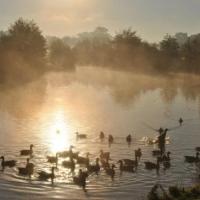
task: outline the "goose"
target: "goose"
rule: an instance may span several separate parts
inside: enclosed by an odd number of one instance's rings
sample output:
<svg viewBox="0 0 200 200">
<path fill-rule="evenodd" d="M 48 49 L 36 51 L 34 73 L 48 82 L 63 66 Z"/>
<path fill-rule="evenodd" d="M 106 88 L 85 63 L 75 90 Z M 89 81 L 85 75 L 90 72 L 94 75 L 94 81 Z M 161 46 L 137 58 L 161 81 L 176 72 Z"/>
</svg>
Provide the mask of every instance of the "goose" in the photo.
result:
<svg viewBox="0 0 200 200">
<path fill-rule="evenodd" d="M 107 175 L 108 175 L 113 179 L 115 175 L 115 168 L 114 170 L 115 166 L 113 163 L 112 166 L 105 169 Z"/>
<path fill-rule="evenodd" d="M 19 167 L 18 170 L 20 175 L 28 176 L 27 175 L 30 177 L 33 173 L 34 169 L 34 164 L 29 162 L 29 158 L 27 158 L 27 162 L 26 167 Z"/>
<path fill-rule="evenodd" d="M 99 136 L 100 140 L 102 140 L 106 137 L 105 136 L 104 132 L 101 131 Z"/>
<path fill-rule="evenodd" d="M 32 144 L 31 143 L 30 148 L 29 150 L 21 150 L 20 153 L 21 156 L 28 156 L 28 155 L 32 156 L 33 152 L 33 148 L 35 146 Z"/>
<path fill-rule="evenodd" d="M 123 171 L 128 172 L 134 172 L 134 166 L 132 165 L 124 165 L 122 160 L 119 160 L 118 162 L 120 165 L 120 171 L 123 172 Z"/>
<path fill-rule="evenodd" d="M 200 147 L 196 147 L 195 149 L 196 151 L 200 151 Z"/>
<path fill-rule="evenodd" d="M 110 164 L 108 159 L 100 159 L 101 164 L 104 169 L 109 168 L 110 168 Z"/>
<path fill-rule="evenodd" d="M 70 146 L 68 151 L 66 151 L 58 152 L 58 156 L 64 158 L 71 157 L 76 159 L 78 157 L 79 153 L 80 152 L 74 152 L 71 150 L 75 147 L 74 146 Z"/>
<path fill-rule="evenodd" d="M 71 169 L 72 172 L 74 172 L 75 168 L 75 163 L 72 157 L 71 159 L 70 157 L 70 161 L 64 161 L 62 162 L 62 166 L 65 168 Z"/>
<path fill-rule="evenodd" d="M 150 170 L 155 169 L 159 170 L 160 166 L 160 161 L 158 157 L 157 159 L 157 163 L 149 162 L 150 161 L 144 162 L 145 164 L 145 168 Z"/>
<path fill-rule="evenodd" d="M 52 163 L 52 164 L 55 163 L 57 168 L 58 160 L 58 153 L 56 153 L 56 156 L 47 156 L 47 162 Z"/>
<path fill-rule="evenodd" d="M 199 162 L 200 161 L 199 156 L 199 152 L 196 152 L 196 156 L 185 156 L 185 161 L 189 163 Z"/>
<path fill-rule="evenodd" d="M 11 168 L 15 166 L 17 161 L 13 160 L 9 160 L 5 161 L 5 157 L 3 156 L 1 156 L 0 159 L 2 159 L 2 160 L 1 164 L 2 168 L 9 167 Z"/>
<path fill-rule="evenodd" d="M 132 141 L 132 138 L 130 134 L 126 137 L 126 141 L 129 145 Z"/>
<path fill-rule="evenodd" d="M 96 164 L 94 165 L 88 164 L 86 167 L 89 173 L 96 173 L 98 176 L 99 170 L 100 172 L 99 158 L 96 158 Z"/>
<path fill-rule="evenodd" d="M 49 179 L 51 179 L 52 184 L 55 177 L 55 174 L 54 173 L 55 167 L 52 167 L 51 169 L 51 173 L 49 173 L 45 171 L 38 172 L 39 176 L 39 179 L 43 181 L 45 181 Z"/>
<path fill-rule="evenodd" d="M 159 157 L 159 158 L 161 162 L 164 161 L 170 161 L 171 158 L 170 157 L 171 152 L 168 151 L 166 155 L 165 153 L 162 157 Z"/>
<path fill-rule="evenodd" d="M 138 165 L 137 152 L 137 150 L 135 150 L 135 160 L 127 159 L 122 159 L 122 161 L 123 161 L 125 165 L 130 165 L 136 168 Z"/>
<path fill-rule="evenodd" d="M 84 191 L 86 191 L 85 186 L 86 188 L 86 178 L 88 177 L 88 173 L 87 172 L 83 172 L 80 168 L 79 173 L 79 175 L 78 176 L 74 176 L 73 178 L 73 182 L 79 186 L 83 188 Z"/>
<path fill-rule="evenodd" d="M 141 147 L 140 149 L 139 147 L 136 151 L 136 156 L 138 157 L 139 161 L 142 155 Z"/>
<path fill-rule="evenodd" d="M 105 152 L 102 150 L 100 150 L 100 159 L 102 159 L 109 160 L 110 158 L 110 152 Z"/>
<path fill-rule="evenodd" d="M 76 158 L 77 162 L 77 164 L 83 164 L 88 165 L 89 163 L 89 155 L 91 154 L 87 153 L 86 156 L 87 157 L 83 157 L 79 156 Z"/>
<path fill-rule="evenodd" d="M 181 117 L 179 120 L 180 127 L 182 125 L 183 121 L 183 119 Z"/>
<path fill-rule="evenodd" d="M 171 167 L 171 165 L 170 160 L 165 160 L 163 163 L 164 170 L 165 170 Z"/>
<path fill-rule="evenodd" d="M 86 139 L 87 137 L 87 135 L 85 134 L 79 134 L 79 132 L 74 133 L 76 134 L 76 138 L 79 139 Z"/>
<path fill-rule="evenodd" d="M 108 139 L 109 144 L 112 144 L 114 141 L 114 139 L 112 135 L 110 135 L 109 134 Z"/>
<path fill-rule="evenodd" d="M 72 145 L 71 146 L 70 144 L 69 149 L 68 151 L 64 151 L 58 152 L 58 156 L 63 158 L 70 157 L 73 153 L 72 149 L 75 147 Z"/>
</svg>

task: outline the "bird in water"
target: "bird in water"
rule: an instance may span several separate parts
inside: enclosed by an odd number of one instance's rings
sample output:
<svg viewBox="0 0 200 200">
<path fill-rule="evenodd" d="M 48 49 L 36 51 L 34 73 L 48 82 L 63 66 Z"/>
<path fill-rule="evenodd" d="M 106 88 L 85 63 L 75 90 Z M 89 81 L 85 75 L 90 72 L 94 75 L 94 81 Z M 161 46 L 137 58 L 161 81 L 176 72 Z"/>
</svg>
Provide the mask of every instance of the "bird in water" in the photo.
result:
<svg viewBox="0 0 200 200">
<path fill-rule="evenodd" d="M 139 160 L 140 160 L 141 156 L 142 156 L 142 152 L 141 148 L 138 148 L 136 151 L 136 155 Z"/>
<path fill-rule="evenodd" d="M 160 166 L 160 162 L 159 158 L 157 158 L 157 162 L 155 163 L 147 161 L 148 162 L 144 162 L 145 164 L 145 168 L 149 170 L 150 170 L 154 169 L 159 170 Z"/>
<path fill-rule="evenodd" d="M 25 167 L 19 167 L 18 170 L 20 175 L 32 177 L 30 176 L 33 174 L 34 170 L 34 164 L 29 162 L 29 158 L 27 158 L 27 162 Z"/>
<path fill-rule="evenodd" d="M 120 165 L 120 170 L 121 174 L 123 172 L 133 172 L 131 173 L 136 172 L 134 170 L 134 166 L 132 165 L 128 165 L 124 164 L 122 160 L 119 160 L 118 162 Z"/>
<path fill-rule="evenodd" d="M 179 125 L 182 126 L 183 120 L 181 117 L 179 120 Z"/>
<path fill-rule="evenodd" d="M 86 157 L 83 157 L 79 156 L 76 158 L 77 162 L 77 164 L 83 164 L 88 165 L 89 163 L 89 156 L 90 154 L 89 151 L 86 155 Z"/>
<path fill-rule="evenodd" d="M 86 139 L 87 137 L 87 135 L 85 134 L 81 134 L 78 132 L 74 133 L 76 134 L 76 139 Z"/>
<path fill-rule="evenodd" d="M 20 155 L 23 156 L 32 156 L 33 152 L 33 149 L 34 145 L 32 143 L 30 146 L 30 149 L 22 150 L 20 151 Z"/>
<path fill-rule="evenodd" d="M 196 156 L 185 156 L 185 161 L 189 163 L 200 162 L 199 156 L 199 152 L 196 152 Z"/>
<path fill-rule="evenodd" d="M 87 191 L 86 188 L 86 180 L 88 176 L 88 173 L 87 172 L 83 172 L 81 168 L 79 171 L 79 172 L 78 176 L 74 176 L 73 178 L 73 182 L 79 186 L 82 187 L 85 192 Z"/>
<path fill-rule="evenodd" d="M 130 145 L 132 141 L 132 136 L 129 134 L 126 138 L 126 143 L 127 141 L 128 145 Z"/>
<path fill-rule="evenodd" d="M 200 151 L 200 147 L 196 147 L 195 149 L 196 151 Z"/>
<path fill-rule="evenodd" d="M 105 168 L 106 174 L 110 176 L 113 181 L 115 174 L 115 169 L 113 169 L 117 167 L 113 164 L 111 165 L 113 166 Z"/>
<path fill-rule="evenodd" d="M 98 176 L 99 170 L 100 172 L 99 158 L 96 158 L 96 164 L 94 165 L 88 164 L 86 167 L 88 171 L 88 173 L 96 173 Z"/>
<path fill-rule="evenodd" d="M 71 172 L 74 172 L 75 168 L 75 163 L 73 158 L 71 156 L 70 161 L 64 161 L 62 162 L 62 166 L 66 168 L 71 169 Z"/>
<path fill-rule="evenodd" d="M 51 169 L 51 173 L 45 172 L 47 171 L 42 171 L 38 172 L 39 176 L 39 178 L 38 176 L 39 180 L 44 181 L 48 181 L 46 180 L 51 179 L 52 185 L 55 178 L 55 174 L 54 173 L 55 167 L 52 167 Z"/>
<path fill-rule="evenodd" d="M 130 165 L 134 167 L 135 168 L 137 168 L 138 164 L 137 150 L 135 150 L 135 160 L 127 159 L 122 159 L 122 161 L 123 161 L 125 165 Z"/>
<path fill-rule="evenodd" d="M 58 162 L 58 153 L 56 153 L 56 156 L 47 156 L 47 162 L 52 163 L 52 164 L 55 163 L 56 164 L 56 168 L 57 168 Z"/>
<path fill-rule="evenodd" d="M 99 135 L 99 137 L 101 141 L 104 140 L 105 136 L 104 132 L 102 130 Z"/>
<path fill-rule="evenodd" d="M 100 150 L 100 159 L 102 159 L 109 160 L 110 158 L 110 152 L 105 152 L 102 150 Z"/>
<path fill-rule="evenodd" d="M 60 152 L 58 152 L 58 156 L 62 158 L 73 157 L 73 158 L 77 158 L 79 153 L 80 152 L 73 152 L 73 150 L 71 150 L 75 147 L 71 145 L 70 144 L 69 150 L 64 151 Z"/>
<path fill-rule="evenodd" d="M 3 156 L 1 156 L 0 159 L 2 160 L 1 165 L 3 169 L 6 167 L 7 167 L 11 168 L 15 166 L 17 161 L 13 160 L 9 160 L 5 161 L 5 157 Z"/>
<path fill-rule="evenodd" d="M 111 145 L 114 141 L 114 137 L 110 134 L 109 133 L 108 140 L 109 145 Z"/>
</svg>

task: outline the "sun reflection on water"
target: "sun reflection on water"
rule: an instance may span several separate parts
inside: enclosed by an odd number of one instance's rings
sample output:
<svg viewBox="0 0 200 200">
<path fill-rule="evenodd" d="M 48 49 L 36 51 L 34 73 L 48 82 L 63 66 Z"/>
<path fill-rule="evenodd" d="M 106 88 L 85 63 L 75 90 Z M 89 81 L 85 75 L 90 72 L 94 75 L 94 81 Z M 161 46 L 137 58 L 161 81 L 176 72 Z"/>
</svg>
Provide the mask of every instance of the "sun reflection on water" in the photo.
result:
<svg viewBox="0 0 200 200">
<path fill-rule="evenodd" d="M 64 112 L 62 110 L 58 110 L 53 116 L 53 118 L 51 121 L 51 123 L 48 130 L 49 143 L 49 147 L 50 151 L 52 154 L 56 154 L 56 152 L 62 151 L 69 148 L 70 144 L 69 138 L 71 130 L 69 124 L 67 124 Z"/>
</svg>

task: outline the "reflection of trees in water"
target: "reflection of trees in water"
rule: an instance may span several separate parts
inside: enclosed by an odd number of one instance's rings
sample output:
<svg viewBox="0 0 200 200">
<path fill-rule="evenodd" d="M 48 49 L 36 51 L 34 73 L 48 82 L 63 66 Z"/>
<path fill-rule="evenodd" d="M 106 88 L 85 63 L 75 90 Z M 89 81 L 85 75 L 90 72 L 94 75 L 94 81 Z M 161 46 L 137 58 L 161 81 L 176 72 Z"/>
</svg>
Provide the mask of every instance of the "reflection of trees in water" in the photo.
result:
<svg viewBox="0 0 200 200">
<path fill-rule="evenodd" d="M 0 111 L 6 112 L 18 118 L 22 118 L 30 116 L 33 117 L 33 115 L 39 111 L 41 106 L 44 101 L 45 94 L 46 88 L 46 81 L 43 79 L 41 79 L 28 84 L 24 84 L 23 86 L 19 86 L 15 88 L 1 88 L 0 93 Z"/>
<path fill-rule="evenodd" d="M 200 84 L 200 77 L 195 75 L 187 75 L 183 74 L 167 76 L 146 75 L 142 74 L 136 74 L 125 72 L 108 70 L 99 68 L 86 67 L 84 68 L 79 68 L 76 74 L 74 74 L 70 77 L 71 81 L 75 80 L 88 85 L 92 85 L 98 89 L 101 88 L 108 88 L 111 95 L 112 95 L 116 102 L 127 106 L 135 101 L 144 93 L 148 91 L 160 90 L 160 96 L 163 102 L 167 103 L 171 103 L 174 101 L 178 94 L 181 94 L 187 101 L 190 100 L 194 101 L 200 98 L 200 89 L 199 91 Z"/>
<path fill-rule="evenodd" d="M 110 94 L 117 103 L 126 107 L 134 103 L 144 94 L 148 92 L 160 91 L 160 97 L 163 102 L 167 104 L 171 104 L 180 93 L 187 101 L 195 101 L 199 102 L 199 111 L 200 109 L 200 77 L 193 75 L 179 75 L 167 77 L 159 76 L 142 75 L 125 72 L 109 70 L 108 69 L 88 67 L 79 67 L 75 72 L 61 73 L 63 72 L 55 73 L 49 73 L 47 76 L 47 82 L 45 79 L 41 79 L 32 83 L 15 88 L 1 89 L 0 94 L 0 110 L 10 113 L 17 117 L 32 116 L 36 113 L 39 112 L 42 105 L 45 101 L 46 91 L 47 85 L 51 85 L 51 89 L 55 90 L 58 87 L 64 87 L 69 86 L 75 82 L 87 86 L 89 85 L 95 88 L 100 94 L 102 89 Z"/>
</svg>

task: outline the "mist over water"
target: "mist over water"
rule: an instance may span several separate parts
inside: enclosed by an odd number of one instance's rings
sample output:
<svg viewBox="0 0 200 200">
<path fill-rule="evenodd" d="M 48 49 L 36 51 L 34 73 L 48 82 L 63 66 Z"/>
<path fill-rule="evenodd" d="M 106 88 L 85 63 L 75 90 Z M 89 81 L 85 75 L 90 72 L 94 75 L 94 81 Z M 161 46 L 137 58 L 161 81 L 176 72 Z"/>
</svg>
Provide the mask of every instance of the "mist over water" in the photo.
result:
<svg viewBox="0 0 200 200">
<path fill-rule="evenodd" d="M 8 169 L 0 173 L 0 199 L 87 199 L 144 199 L 152 186 L 158 182 L 166 186 L 173 185 L 188 186 L 198 182 L 197 177 L 198 172 L 195 165 L 184 163 L 184 155 L 193 155 L 195 147 L 199 145 L 200 137 L 199 133 L 200 93 L 200 76 L 184 74 L 161 76 L 138 74 L 95 67 L 90 67 L 77 67 L 75 71 L 67 72 L 55 72 L 47 73 L 39 79 L 29 83 L 15 87 L 2 87 L 0 91 L 0 154 L 5 155 L 6 159 L 17 159 L 18 163 L 16 168 Z M 46 155 L 54 155 L 58 151 L 67 150 L 70 145 L 74 145 L 76 151 L 85 156 L 85 152 L 91 152 L 91 162 L 98 158 L 100 149 L 111 152 L 112 161 L 117 162 L 120 158 L 134 158 L 134 150 L 140 147 L 143 153 L 137 172 L 132 174 L 126 173 L 120 174 L 117 168 L 114 182 L 102 171 L 99 176 L 94 175 L 90 176 L 87 184 L 88 190 L 86 194 L 78 187 L 73 184 L 71 174 L 61 166 L 62 158 L 59 162 L 59 166 L 55 173 L 56 177 L 53 187 L 49 182 L 42 182 L 37 180 L 37 172 L 42 169 L 49 170 L 51 165 L 47 162 Z M 144 169 L 144 161 L 155 161 L 150 152 L 157 146 L 147 145 L 139 140 L 145 136 L 154 138 L 157 134 L 144 124 L 147 124 L 155 128 L 164 127 L 177 127 L 180 116 L 185 120 L 184 125 L 168 134 L 170 141 L 166 148 L 172 152 L 172 165 L 170 169 L 165 171 L 161 169 L 158 175 L 155 171 L 150 172 Z M 26 159 L 19 156 L 19 151 L 28 147 L 32 142 L 35 147 L 32 161 L 36 166 L 35 173 L 31 181 L 18 175 L 17 167 L 26 165 Z M 98 137 L 100 131 L 104 131 L 106 135 L 111 134 L 116 138 L 114 143 L 110 148 L 106 140 L 101 143 Z M 87 139 L 76 141 L 75 131 L 89 135 Z M 132 134 L 133 142 L 129 148 L 124 139 L 128 134 Z M 56 134 L 56 130 L 60 130 L 60 135 Z"/>
</svg>

